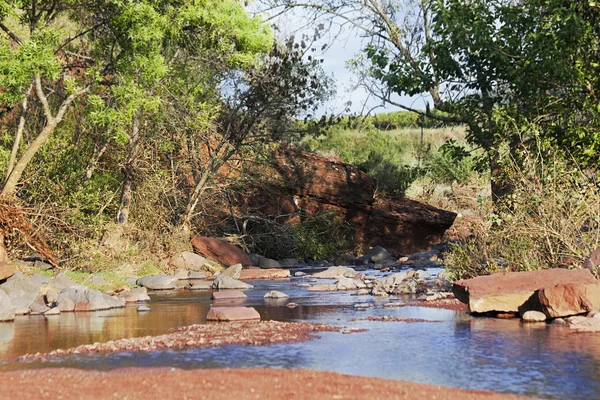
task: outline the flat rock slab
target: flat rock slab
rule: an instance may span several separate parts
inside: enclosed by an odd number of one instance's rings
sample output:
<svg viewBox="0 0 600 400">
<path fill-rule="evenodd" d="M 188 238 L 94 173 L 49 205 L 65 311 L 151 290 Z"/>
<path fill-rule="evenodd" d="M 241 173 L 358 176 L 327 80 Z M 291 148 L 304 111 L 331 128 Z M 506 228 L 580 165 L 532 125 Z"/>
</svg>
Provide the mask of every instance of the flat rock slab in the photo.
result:
<svg viewBox="0 0 600 400">
<path fill-rule="evenodd" d="M 159 275 L 157 276 L 149 276 L 140 278 L 137 280 L 137 284 L 151 290 L 163 290 L 174 289 L 178 280 L 177 276 L 163 275 Z"/>
<path fill-rule="evenodd" d="M 251 266 L 251 261 L 249 255 L 237 247 L 220 239 L 196 235 L 191 239 L 191 244 L 195 252 L 218 262 L 223 265 L 233 265 L 239 263 L 245 266 Z"/>
<path fill-rule="evenodd" d="M 337 291 L 337 285 L 333 284 L 317 284 L 308 288 L 309 293 L 310 292 L 330 292 Z"/>
<path fill-rule="evenodd" d="M 252 268 L 247 269 L 242 269 L 239 278 L 241 280 L 247 280 L 270 279 L 281 279 L 290 277 L 290 271 L 286 269 L 268 269 Z"/>
<path fill-rule="evenodd" d="M 550 287 L 543 288 L 538 291 L 538 299 L 545 315 L 551 318 L 563 317 L 581 314 L 589 312 L 596 308 L 600 307 L 600 282 L 595 282 L 584 284 L 561 284 Z"/>
<path fill-rule="evenodd" d="M 4 262 L 0 262 L 0 280 L 3 280 L 8 278 L 14 275 L 16 271 L 16 266 L 13 264 Z"/>
<path fill-rule="evenodd" d="M 247 298 L 247 295 L 246 295 L 242 292 L 238 290 L 223 290 L 221 291 L 217 291 L 213 292 L 212 297 L 212 299 L 217 300 L 223 300 L 238 299 Z"/>
<path fill-rule="evenodd" d="M 254 308 L 250 307 L 212 307 L 209 311 L 206 317 L 207 321 L 233 321 L 256 320 L 260 320 L 260 315 Z"/>
<path fill-rule="evenodd" d="M 583 284 L 597 282 L 588 269 L 573 270 L 561 269 L 551 269 L 538 271 L 499 273 L 455 282 L 453 286 L 453 292 L 460 301 L 469 305 L 470 311 L 479 313 L 492 312 L 518 312 L 520 307 L 539 289 L 551 287 L 560 284 Z"/>
</svg>

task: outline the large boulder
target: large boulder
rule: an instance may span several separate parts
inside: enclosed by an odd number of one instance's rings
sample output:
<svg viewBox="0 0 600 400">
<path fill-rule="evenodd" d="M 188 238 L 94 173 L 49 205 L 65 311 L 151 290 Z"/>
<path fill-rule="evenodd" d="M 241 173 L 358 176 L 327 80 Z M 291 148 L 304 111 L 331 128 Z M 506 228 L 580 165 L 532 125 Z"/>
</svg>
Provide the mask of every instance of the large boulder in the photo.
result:
<svg viewBox="0 0 600 400">
<path fill-rule="evenodd" d="M 242 280 L 272 279 L 279 279 L 286 278 L 290 277 L 290 271 L 286 269 L 269 269 L 251 268 L 243 269 L 240 274 L 239 279 Z"/>
<path fill-rule="evenodd" d="M 278 261 L 264 257 L 263 257 L 258 260 L 258 267 L 262 268 L 263 269 L 281 269 L 282 267 L 280 263 Z"/>
<path fill-rule="evenodd" d="M 254 308 L 250 307 L 211 307 L 207 315 L 206 319 L 209 321 L 231 321 L 254 320 L 260 320 L 260 315 Z"/>
<path fill-rule="evenodd" d="M 216 238 L 206 237 L 197 235 L 192 238 L 191 243 L 195 252 L 203 256 L 214 260 L 224 265 L 231 265 L 239 263 L 244 266 L 248 266 L 252 265 L 249 255 L 235 246 L 225 241 Z"/>
<path fill-rule="evenodd" d="M 211 288 L 220 290 L 225 289 L 250 289 L 254 287 L 241 281 L 226 275 L 219 275 L 214 281 Z"/>
<path fill-rule="evenodd" d="M 97 290 L 84 287 L 77 287 L 64 289 L 58 294 L 57 306 L 60 311 L 94 311 L 125 307 L 125 301 L 105 294 Z"/>
<path fill-rule="evenodd" d="M 16 266 L 13 264 L 5 262 L 0 262 L 0 280 L 4 280 L 14 275 L 16 271 Z"/>
<path fill-rule="evenodd" d="M 335 283 L 337 290 L 341 291 L 346 290 L 350 290 L 361 289 L 366 288 L 366 284 L 361 280 L 356 278 L 350 278 L 342 277 Z"/>
<path fill-rule="evenodd" d="M 206 271 L 205 265 L 207 259 L 195 253 L 187 251 L 179 253 L 172 257 L 169 262 L 169 265 L 172 269 L 177 270 Z"/>
<path fill-rule="evenodd" d="M 144 287 L 151 290 L 163 290 L 172 289 L 176 288 L 176 286 L 178 279 L 176 276 L 164 275 L 160 275 L 156 276 L 150 276 L 139 278 L 137 281 L 137 285 Z"/>
<path fill-rule="evenodd" d="M 600 307 L 600 282 L 595 282 L 584 284 L 561 284 L 541 289 L 538 292 L 538 299 L 541 305 L 543 313 L 550 318 L 555 318 L 581 314 L 589 312 L 596 308 Z"/>
<path fill-rule="evenodd" d="M 589 270 L 585 269 L 574 270 L 560 269 L 552 269 L 527 272 L 517 272 L 499 273 L 455 282 L 452 290 L 458 300 L 469 305 L 470 311 L 478 313 L 493 312 L 502 312 L 513 313 L 520 312 L 519 308 L 527 302 L 537 290 L 554 286 L 558 284 L 583 284 L 596 282 Z"/>
</svg>

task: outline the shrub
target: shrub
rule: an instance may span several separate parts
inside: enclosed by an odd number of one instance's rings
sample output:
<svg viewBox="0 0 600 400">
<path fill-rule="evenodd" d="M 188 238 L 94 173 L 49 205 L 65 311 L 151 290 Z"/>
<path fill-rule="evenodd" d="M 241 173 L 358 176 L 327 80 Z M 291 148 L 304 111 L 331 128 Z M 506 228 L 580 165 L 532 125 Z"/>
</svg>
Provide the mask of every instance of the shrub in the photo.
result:
<svg viewBox="0 0 600 400">
<path fill-rule="evenodd" d="M 598 171 L 582 170 L 574 162 L 555 156 L 550 162 L 526 153 L 520 162 L 511 161 L 505 168 L 507 176 L 514 185 L 513 194 L 492 213 L 487 224 L 478 227 L 470 240 L 453 246 L 447 266 L 454 278 L 466 278 L 495 272 L 500 269 L 508 269 L 514 271 L 525 271 L 558 267 L 578 267 L 600 243 L 600 203 L 598 199 Z"/>
</svg>

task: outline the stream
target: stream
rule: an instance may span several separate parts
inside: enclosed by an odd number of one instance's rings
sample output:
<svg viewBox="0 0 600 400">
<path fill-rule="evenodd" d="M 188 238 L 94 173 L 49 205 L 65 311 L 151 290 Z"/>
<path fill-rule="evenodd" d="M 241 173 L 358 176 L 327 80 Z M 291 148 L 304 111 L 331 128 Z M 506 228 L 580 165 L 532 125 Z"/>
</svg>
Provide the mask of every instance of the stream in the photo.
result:
<svg viewBox="0 0 600 400">
<path fill-rule="evenodd" d="M 136 304 L 122 309 L 85 313 L 65 313 L 54 316 L 18 316 L 14 323 L 0 323 L 0 361 L 1 370 L 29 368 L 68 367 L 105 370 L 133 366 L 170 366 L 182 368 L 268 367 L 277 368 L 302 368 L 392 379 L 399 379 L 459 388 L 487 390 L 533 397 L 567 399 L 600 399 L 600 335 L 571 333 L 567 327 L 541 324 L 523 324 L 517 320 L 474 318 L 466 314 L 448 310 L 419 307 L 384 308 L 382 304 L 392 301 L 409 300 L 396 298 L 380 299 L 369 296 L 353 296 L 351 292 L 314 293 L 296 285 L 307 281 L 295 278 L 291 280 L 250 282 L 255 288 L 244 292 L 249 296 L 238 304 L 257 308 L 263 320 L 298 321 L 316 322 L 351 328 L 368 328 L 367 332 L 345 335 L 338 333 L 320 333 L 320 338 L 303 343 L 245 346 L 233 345 L 220 347 L 146 353 L 131 353 L 74 355 L 45 362 L 15 362 L 10 360 L 21 355 L 129 337 L 163 334 L 174 327 L 205 322 L 205 316 L 212 303 L 210 291 L 165 291 L 151 293 L 150 313 L 138 313 Z M 351 321 L 356 318 L 385 315 L 420 318 L 439 322 L 401 322 Z M 280 290 L 290 295 L 290 299 L 266 301 L 263 296 L 268 290 Z M 359 302 L 372 302 L 375 306 L 365 311 L 355 310 L 352 305 Z M 284 305 L 290 300 L 299 305 L 290 309 Z"/>
</svg>

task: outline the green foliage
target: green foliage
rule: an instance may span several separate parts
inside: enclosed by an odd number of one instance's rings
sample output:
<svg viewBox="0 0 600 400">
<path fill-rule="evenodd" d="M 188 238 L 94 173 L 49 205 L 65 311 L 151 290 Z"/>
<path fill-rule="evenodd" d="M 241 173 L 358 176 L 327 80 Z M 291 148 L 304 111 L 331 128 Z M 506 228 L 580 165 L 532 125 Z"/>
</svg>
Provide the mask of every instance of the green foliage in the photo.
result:
<svg viewBox="0 0 600 400">
<path fill-rule="evenodd" d="M 348 236 L 349 232 L 348 227 L 342 220 L 333 213 L 322 213 L 313 215 L 305 218 L 299 223 L 291 228 L 296 240 L 296 249 L 294 256 L 301 259 L 309 259 L 318 260 L 337 255 L 349 248 Z"/>
</svg>

